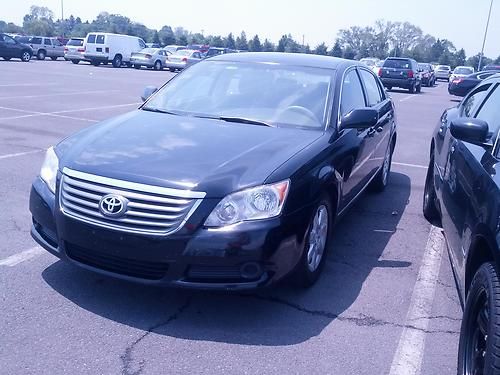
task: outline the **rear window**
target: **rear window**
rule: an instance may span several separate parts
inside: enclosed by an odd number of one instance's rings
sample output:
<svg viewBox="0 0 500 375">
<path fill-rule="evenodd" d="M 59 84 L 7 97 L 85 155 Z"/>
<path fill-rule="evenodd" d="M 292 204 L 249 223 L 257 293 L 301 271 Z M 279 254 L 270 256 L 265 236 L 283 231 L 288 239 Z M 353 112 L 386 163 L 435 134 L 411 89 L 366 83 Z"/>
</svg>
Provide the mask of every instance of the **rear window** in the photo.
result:
<svg viewBox="0 0 500 375">
<path fill-rule="evenodd" d="M 385 67 L 399 69 L 412 69 L 411 60 L 387 59 L 384 64 L 383 66 Z"/>
<path fill-rule="evenodd" d="M 96 40 L 96 44 L 104 44 L 105 38 L 105 36 L 103 35 L 97 35 Z"/>
<path fill-rule="evenodd" d="M 96 35 L 94 34 L 90 34 L 89 36 L 88 34 L 87 43 L 95 43 L 96 39 Z"/>
<path fill-rule="evenodd" d="M 83 40 L 81 39 L 70 39 L 67 44 L 69 46 L 83 46 Z"/>
<path fill-rule="evenodd" d="M 31 44 L 42 44 L 42 38 L 37 37 L 33 37 L 31 40 Z"/>
<path fill-rule="evenodd" d="M 463 67 L 465 68 L 456 68 L 454 71 L 455 74 L 471 74 L 473 73 L 473 69 Z"/>
<path fill-rule="evenodd" d="M 439 66 L 438 65 L 437 70 L 447 71 L 451 69 L 449 66 L 441 66 L 443 65 Z"/>
</svg>

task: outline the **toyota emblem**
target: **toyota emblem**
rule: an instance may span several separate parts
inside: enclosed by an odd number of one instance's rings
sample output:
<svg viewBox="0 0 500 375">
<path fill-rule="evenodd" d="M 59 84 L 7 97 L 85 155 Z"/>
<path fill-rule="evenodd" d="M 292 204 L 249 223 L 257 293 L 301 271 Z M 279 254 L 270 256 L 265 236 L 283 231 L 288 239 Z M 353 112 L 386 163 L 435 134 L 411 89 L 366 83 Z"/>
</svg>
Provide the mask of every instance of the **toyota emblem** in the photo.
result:
<svg viewBox="0 0 500 375">
<path fill-rule="evenodd" d="M 105 216 L 117 218 L 123 215 L 127 209 L 127 203 L 128 203 L 127 199 L 121 196 L 113 194 L 109 194 L 102 197 L 99 204 L 99 208 L 101 213 Z"/>
</svg>

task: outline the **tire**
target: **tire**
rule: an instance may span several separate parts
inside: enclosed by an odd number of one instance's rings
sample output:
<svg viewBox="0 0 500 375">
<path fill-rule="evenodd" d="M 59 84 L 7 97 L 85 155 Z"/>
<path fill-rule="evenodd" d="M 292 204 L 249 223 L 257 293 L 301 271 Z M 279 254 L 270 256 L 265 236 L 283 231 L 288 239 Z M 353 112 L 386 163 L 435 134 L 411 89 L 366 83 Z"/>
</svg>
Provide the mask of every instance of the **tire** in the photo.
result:
<svg viewBox="0 0 500 375">
<path fill-rule="evenodd" d="M 40 60 L 45 60 L 46 54 L 47 53 L 43 50 L 39 50 L 37 53 L 37 59 Z"/>
<path fill-rule="evenodd" d="M 410 94 L 414 94 L 415 92 L 415 87 L 413 84 L 411 87 L 410 85 L 409 92 Z"/>
<path fill-rule="evenodd" d="M 23 51 L 21 55 L 21 60 L 24 62 L 29 62 L 31 60 L 32 56 L 32 55 L 29 51 L 25 50 L 27 51 Z"/>
<path fill-rule="evenodd" d="M 80 60 L 77 60 L 75 59 L 70 61 L 74 64 L 79 64 Z"/>
<path fill-rule="evenodd" d="M 393 151 L 392 140 L 388 146 L 386 152 L 382 166 L 372 181 L 370 185 L 370 189 L 375 192 L 380 192 L 384 191 L 387 186 L 389 182 Z"/>
<path fill-rule="evenodd" d="M 161 70 L 163 70 L 163 68 L 162 64 L 160 60 L 157 60 L 155 63 L 153 68 L 158 71 Z"/>
<path fill-rule="evenodd" d="M 462 322 L 460 337 L 458 357 L 458 375 L 464 375 L 482 374 L 487 375 L 500 375 L 500 348 L 497 344 L 500 327 L 500 279 L 493 263 L 483 263 L 474 276 L 467 297 Z"/>
<path fill-rule="evenodd" d="M 424 187 L 423 206 L 423 214 L 426 219 L 432 224 L 439 227 L 442 227 L 441 216 L 437 206 L 437 202 L 434 181 L 434 159 L 432 156 L 428 168 Z"/>
<path fill-rule="evenodd" d="M 417 86 L 416 87 L 416 93 L 420 93 L 421 91 L 422 85 L 421 84 Z"/>
<path fill-rule="evenodd" d="M 169 68 L 170 73 L 171 72 L 175 72 L 175 69 L 173 68 Z"/>
<path fill-rule="evenodd" d="M 134 68 L 137 69 L 141 69 L 141 65 L 134 65 Z"/>
<path fill-rule="evenodd" d="M 113 67 L 117 68 L 121 67 L 122 63 L 122 56 L 118 54 L 113 58 L 112 63 Z"/>
<path fill-rule="evenodd" d="M 52 61 L 56 61 L 58 58 L 54 56 L 52 57 L 51 58 Z"/>
<path fill-rule="evenodd" d="M 293 273 L 293 279 L 295 284 L 300 287 L 307 288 L 313 285 L 318 279 L 324 266 L 333 225 L 333 218 L 330 200 L 325 195 L 317 205 L 313 212 L 307 231 L 303 253 L 296 268 Z"/>
<path fill-rule="evenodd" d="M 3 57 L 3 60 L 8 61 L 12 60 L 11 59 L 11 57 Z"/>
<path fill-rule="evenodd" d="M 389 91 L 393 90 L 392 89 L 392 86 L 388 86 L 387 89 Z"/>
<path fill-rule="evenodd" d="M 97 67 L 98 66 L 100 65 L 100 62 L 98 61 L 93 60 L 95 61 L 91 61 L 91 64 Z"/>
</svg>

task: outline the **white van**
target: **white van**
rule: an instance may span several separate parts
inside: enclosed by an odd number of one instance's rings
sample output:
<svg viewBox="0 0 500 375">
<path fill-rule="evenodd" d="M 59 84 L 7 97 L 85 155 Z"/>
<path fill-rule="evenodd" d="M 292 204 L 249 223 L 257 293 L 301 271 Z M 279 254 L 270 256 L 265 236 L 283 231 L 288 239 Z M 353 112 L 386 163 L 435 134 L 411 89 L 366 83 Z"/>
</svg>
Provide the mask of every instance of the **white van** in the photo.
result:
<svg viewBox="0 0 500 375">
<path fill-rule="evenodd" d="M 124 63 L 129 64 L 131 55 L 133 52 L 137 52 L 146 47 L 145 41 L 138 37 L 118 34 L 95 32 L 88 34 L 86 38 L 86 45 L 84 57 L 97 67 L 101 63 L 106 64 L 111 61 L 114 67 L 120 67 Z"/>
</svg>

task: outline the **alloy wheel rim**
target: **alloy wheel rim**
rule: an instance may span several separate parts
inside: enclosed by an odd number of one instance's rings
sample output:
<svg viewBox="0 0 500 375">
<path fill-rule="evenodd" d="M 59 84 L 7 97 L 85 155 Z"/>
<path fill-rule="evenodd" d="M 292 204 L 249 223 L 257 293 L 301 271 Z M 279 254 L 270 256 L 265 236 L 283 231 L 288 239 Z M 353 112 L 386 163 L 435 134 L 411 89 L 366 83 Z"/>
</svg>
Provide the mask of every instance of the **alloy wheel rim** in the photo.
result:
<svg viewBox="0 0 500 375">
<path fill-rule="evenodd" d="M 386 152 L 386 155 L 384 159 L 383 172 L 383 184 L 386 185 L 389 172 L 390 164 L 390 146 L 389 146 Z"/>
<path fill-rule="evenodd" d="M 325 205 L 322 205 L 318 207 L 314 216 L 309 235 L 308 245 L 307 260 L 308 269 L 313 273 L 318 268 L 322 260 L 326 244 L 328 232 L 328 211 Z"/>
<path fill-rule="evenodd" d="M 474 313 L 469 323 L 468 336 L 470 338 L 466 350 L 466 375 L 484 375 L 485 361 L 488 334 L 489 314 L 487 298 L 484 289 L 477 300 L 475 308 L 473 309 Z"/>
<path fill-rule="evenodd" d="M 26 52 L 24 52 L 23 55 L 23 60 L 25 61 L 29 61 L 30 57 L 28 53 Z"/>
</svg>

